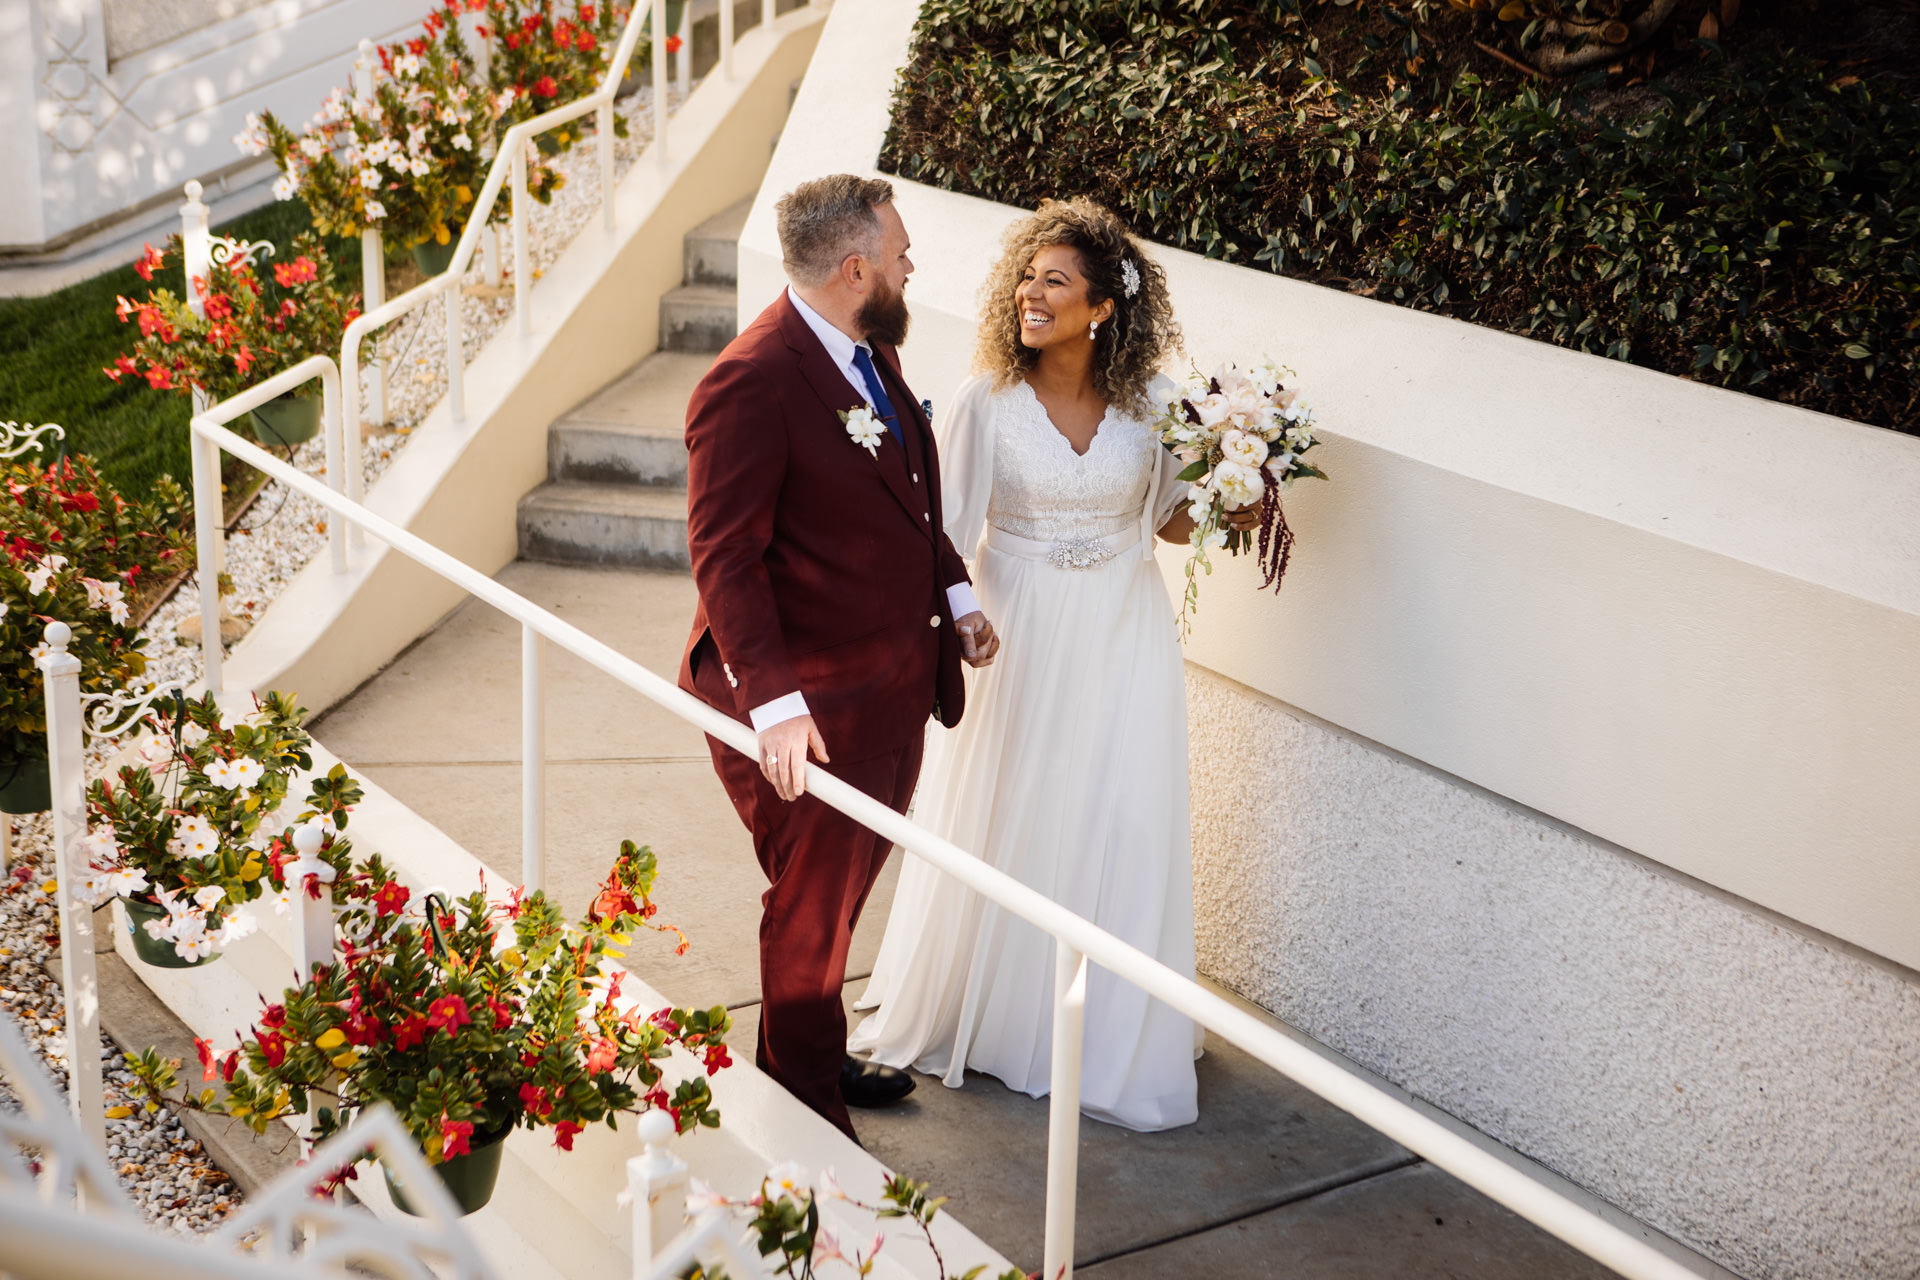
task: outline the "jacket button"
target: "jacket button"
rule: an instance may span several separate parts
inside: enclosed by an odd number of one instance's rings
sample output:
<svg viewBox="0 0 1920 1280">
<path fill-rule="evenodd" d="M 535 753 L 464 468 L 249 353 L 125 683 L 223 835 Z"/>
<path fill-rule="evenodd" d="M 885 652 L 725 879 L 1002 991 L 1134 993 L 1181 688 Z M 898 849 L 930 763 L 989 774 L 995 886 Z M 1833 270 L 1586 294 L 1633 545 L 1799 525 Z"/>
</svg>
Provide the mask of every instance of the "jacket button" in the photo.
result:
<svg viewBox="0 0 1920 1280">
<path fill-rule="evenodd" d="M 923 513 L 923 520 L 924 520 L 930 523 L 930 513 Z"/>
<path fill-rule="evenodd" d="M 930 616 L 930 626 L 936 628 L 940 625 L 941 620 L 938 615 Z"/>
<path fill-rule="evenodd" d="M 917 473 L 913 473 L 912 479 L 915 484 L 919 484 L 919 478 Z"/>
</svg>

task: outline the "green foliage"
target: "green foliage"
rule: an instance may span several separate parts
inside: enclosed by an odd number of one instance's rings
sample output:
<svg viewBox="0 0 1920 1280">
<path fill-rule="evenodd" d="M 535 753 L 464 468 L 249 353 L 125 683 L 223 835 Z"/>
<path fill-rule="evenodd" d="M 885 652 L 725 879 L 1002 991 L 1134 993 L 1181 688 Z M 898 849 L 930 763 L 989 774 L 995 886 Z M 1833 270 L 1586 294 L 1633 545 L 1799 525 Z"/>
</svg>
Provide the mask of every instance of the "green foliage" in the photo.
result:
<svg viewBox="0 0 1920 1280">
<path fill-rule="evenodd" d="M 1564 89 L 1496 90 L 1473 75 L 1395 83 L 1362 65 L 1384 50 L 1411 66 L 1421 47 L 1410 18 L 1391 49 L 1373 35 L 1349 68 L 1334 68 L 1293 1 L 1201 6 L 1169 0 L 1039 2 L 936 0 L 922 9 L 912 61 L 900 79 L 882 167 L 913 179 L 1028 207 L 1047 197 L 1089 193 L 1130 219 L 1138 233 L 1171 245 L 1880 425 L 1920 431 L 1920 105 L 1788 56 L 1774 65 L 1713 63 L 1691 88 L 1661 86 L 1632 112 L 1600 101 L 1598 77 Z"/>
<path fill-rule="evenodd" d="M 56 456 L 86 454 L 110 484 L 127 493 L 150 493 L 161 476 L 187 477 L 190 471 L 187 424 L 191 409 L 184 399 L 154 394 L 144 383 L 111 381 L 102 373 L 127 347 L 127 330 L 115 317 L 116 297 L 133 295 L 149 286 L 129 264 L 37 298 L 0 298 L 0 418 L 61 423 L 68 433 Z M 310 229 L 308 212 L 300 202 L 278 202 L 214 228 L 218 234 L 244 240 L 268 239 L 285 255 L 297 235 Z M 358 239 L 328 242 L 335 282 L 345 289 L 360 287 L 360 247 Z M 174 271 L 162 284 L 183 291 L 186 282 Z"/>
</svg>

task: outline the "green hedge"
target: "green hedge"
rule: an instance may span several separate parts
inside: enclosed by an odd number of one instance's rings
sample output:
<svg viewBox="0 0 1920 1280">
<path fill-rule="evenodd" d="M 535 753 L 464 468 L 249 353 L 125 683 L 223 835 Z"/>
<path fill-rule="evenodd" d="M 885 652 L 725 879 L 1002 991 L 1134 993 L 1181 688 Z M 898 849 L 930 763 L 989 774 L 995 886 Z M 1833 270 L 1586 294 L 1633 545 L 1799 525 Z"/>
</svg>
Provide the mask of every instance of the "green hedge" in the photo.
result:
<svg viewBox="0 0 1920 1280">
<path fill-rule="evenodd" d="M 1045 196 L 1090 194 L 1112 205 L 1156 241 L 1875 424 L 1920 433 L 1920 105 L 1800 61 L 1716 60 L 1686 89 L 1657 84 L 1630 110 L 1596 78 L 1563 89 L 1495 87 L 1456 67 L 1442 83 L 1358 86 L 1371 52 L 1355 59 L 1347 82 L 1293 1 L 1195 6 L 1171 0 L 935 0 L 922 8 L 910 62 L 900 79 L 881 167 L 912 179 L 1029 208 Z M 1407 58 L 1419 50 L 1418 24 L 1399 17 L 1405 36 Z"/>
</svg>

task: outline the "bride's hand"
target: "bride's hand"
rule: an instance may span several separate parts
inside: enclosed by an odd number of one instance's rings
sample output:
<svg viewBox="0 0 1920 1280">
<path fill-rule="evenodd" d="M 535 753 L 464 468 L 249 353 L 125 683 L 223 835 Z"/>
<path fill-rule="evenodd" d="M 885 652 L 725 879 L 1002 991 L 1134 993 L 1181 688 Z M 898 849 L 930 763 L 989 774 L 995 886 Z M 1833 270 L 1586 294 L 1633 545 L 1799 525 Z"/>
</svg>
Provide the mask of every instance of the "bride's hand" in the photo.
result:
<svg viewBox="0 0 1920 1280">
<path fill-rule="evenodd" d="M 1234 510 L 1224 512 L 1224 526 L 1230 530 L 1245 533 L 1259 529 L 1261 507 L 1256 504 Z"/>
</svg>

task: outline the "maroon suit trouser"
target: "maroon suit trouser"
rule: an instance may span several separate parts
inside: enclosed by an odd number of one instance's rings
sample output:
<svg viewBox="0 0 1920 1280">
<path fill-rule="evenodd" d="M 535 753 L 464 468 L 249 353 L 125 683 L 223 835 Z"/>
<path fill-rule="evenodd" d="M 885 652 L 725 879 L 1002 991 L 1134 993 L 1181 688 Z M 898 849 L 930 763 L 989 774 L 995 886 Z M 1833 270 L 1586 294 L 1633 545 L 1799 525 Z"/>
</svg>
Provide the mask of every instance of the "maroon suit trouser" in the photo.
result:
<svg viewBox="0 0 1920 1280">
<path fill-rule="evenodd" d="M 891 849 L 891 842 L 817 799 L 811 792 L 790 803 L 781 800 L 755 760 L 708 738 L 717 773 L 752 837 L 759 862 L 768 879 L 759 938 L 762 1000 L 756 1065 L 851 1137 L 854 1131 L 839 1085 L 848 1031 L 842 999 L 851 934 Z M 829 765 L 830 773 L 901 813 L 914 795 L 925 741 L 916 733 L 906 746 L 873 758 Z"/>
</svg>

